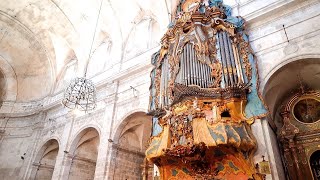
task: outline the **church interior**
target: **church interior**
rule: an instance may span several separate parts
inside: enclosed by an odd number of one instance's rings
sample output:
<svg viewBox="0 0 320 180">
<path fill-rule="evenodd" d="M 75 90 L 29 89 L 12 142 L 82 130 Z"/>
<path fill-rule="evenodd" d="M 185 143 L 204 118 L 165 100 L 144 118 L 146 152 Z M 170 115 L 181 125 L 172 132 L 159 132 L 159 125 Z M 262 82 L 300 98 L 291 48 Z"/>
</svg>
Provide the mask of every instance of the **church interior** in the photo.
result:
<svg viewBox="0 0 320 180">
<path fill-rule="evenodd" d="M 94 0 L 90 1 L 62 0 L 1 0 L 0 5 L 0 180 L 198 180 L 320 180 L 320 0 L 314 0 Z"/>
</svg>

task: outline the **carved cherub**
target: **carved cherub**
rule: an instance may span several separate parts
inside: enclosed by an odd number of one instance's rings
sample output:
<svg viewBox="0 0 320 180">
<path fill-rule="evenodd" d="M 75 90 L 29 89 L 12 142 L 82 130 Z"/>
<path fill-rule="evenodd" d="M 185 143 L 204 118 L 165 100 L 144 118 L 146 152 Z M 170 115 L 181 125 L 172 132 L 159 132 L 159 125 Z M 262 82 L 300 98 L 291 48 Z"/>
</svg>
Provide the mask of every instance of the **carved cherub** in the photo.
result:
<svg viewBox="0 0 320 180">
<path fill-rule="evenodd" d="M 169 119 L 171 118 L 173 113 L 172 112 L 172 107 L 167 108 L 169 109 L 165 108 L 164 107 L 164 111 L 167 113 L 163 116 L 163 119 L 167 120 L 171 120 Z"/>
</svg>

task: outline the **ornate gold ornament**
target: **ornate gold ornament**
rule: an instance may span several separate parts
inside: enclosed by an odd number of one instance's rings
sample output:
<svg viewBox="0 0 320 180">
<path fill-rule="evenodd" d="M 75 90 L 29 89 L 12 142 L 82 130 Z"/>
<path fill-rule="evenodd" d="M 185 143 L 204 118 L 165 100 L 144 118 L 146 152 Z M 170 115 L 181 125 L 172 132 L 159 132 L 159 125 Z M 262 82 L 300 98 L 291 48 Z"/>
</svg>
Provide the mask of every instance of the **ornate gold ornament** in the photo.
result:
<svg viewBox="0 0 320 180">
<path fill-rule="evenodd" d="M 254 122 L 253 118 L 247 118 L 244 113 L 252 77 L 252 68 L 250 62 L 251 53 L 248 42 L 244 39 L 242 30 L 228 19 L 227 7 L 214 1 L 210 1 L 211 6 L 206 6 L 203 1 L 192 0 L 180 1 L 179 7 L 182 11 L 177 12 L 176 20 L 161 40 L 162 45 L 160 50 L 152 61 L 155 67 L 151 73 L 152 82 L 150 88 L 151 93 L 149 114 L 154 116 L 161 130 L 158 134 L 151 137 L 150 144 L 146 152 L 147 158 L 159 167 L 161 179 L 189 179 L 202 178 L 247 179 L 251 178 L 262 179 L 262 177 L 255 168 L 252 161 L 253 153 L 256 148 L 256 141 L 249 126 Z"/>
<path fill-rule="evenodd" d="M 320 142 L 319 136 L 320 132 L 320 120 L 319 106 L 318 105 L 320 101 L 320 91 L 303 91 L 301 92 L 297 92 L 286 101 L 283 105 L 281 112 L 282 117 L 283 121 L 283 125 L 278 134 L 281 144 L 283 150 L 284 160 L 287 165 L 287 170 L 289 175 L 291 179 L 312 179 L 312 172 L 309 166 L 309 160 L 312 153 L 317 150 L 320 150 L 319 146 Z"/>
</svg>

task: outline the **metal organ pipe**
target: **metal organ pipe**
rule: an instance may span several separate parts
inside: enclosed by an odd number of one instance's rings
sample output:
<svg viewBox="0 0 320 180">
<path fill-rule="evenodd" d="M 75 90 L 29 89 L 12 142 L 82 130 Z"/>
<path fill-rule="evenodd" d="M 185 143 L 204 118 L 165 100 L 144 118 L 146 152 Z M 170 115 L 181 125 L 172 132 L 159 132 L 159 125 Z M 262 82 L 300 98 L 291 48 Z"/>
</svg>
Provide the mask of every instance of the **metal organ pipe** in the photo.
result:
<svg viewBox="0 0 320 180">
<path fill-rule="evenodd" d="M 203 70 L 204 80 L 203 87 L 206 88 L 207 86 L 207 77 L 208 79 L 207 74 L 207 67 L 205 63 L 203 63 L 204 69 Z"/>
<path fill-rule="evenodd" d="M 207 89 L 209 87 L 210 81 L 210 68 L 207 64 L 206 67 L 206 85 L 205 85 Z"/>
<path fill-rule="evenodd" d="M 236 49 L 234 44 L 232 42 L 232 46 L 235 62 L 235 64 L 237 72 L 238 85 L 244 82 L 242 81 L 240 73 L 242 73 L 241 70 L 241 68 L 239 66 L 240 62 L 239 64 L 239 58 L 238 60 Z"/>
<path fill-rule="evenodd" d="M 189 66 L 190 70 L 190 79 L 191 83 L 189 84 L 193 85 L 194 83 L 194 62 L 193 58 L 191 54 L 192 54 L 190 46 L 190 44 L 188 44 L 188 55 L 190 62 L 190 68 Z"/>
<path fill-rule="evenodd" d="M 205 88 L 206 87 L 207 79 L 206 68 L 206 64 L 204 63 L 202 63 L 203 69 L 203 74 L 202 72 L 203 76 L 203 87 Z"/>
<path fill-rule="evenodd" d="M 194 52 L 192 48 L 190 46 L 190 52 L 192 53 L 190 53 L 192 64 L 192 80 L 194 85 L 196 85 L 196 76 L 197 78 L 196 71 L 196 67 L 195 62 L 196 64 L 195 58 L 193 56 Z"/>
<path fill-rule="evenodd" d="M 204 73 L 204 65 L 201 61 L 200 63 L 201 63 L 200 69 L 201 73 L 201 87 L 204 87 L 205 76 Z"/>
<path fill-rule="evenodd" d="M 227 64 L 227 69 L 231 85 L 232 87 L 234 84 L 233 77 L 232 68 L 230 60 L 230 55 L 228 50 L 227 37 L 226 32 L 223 32 L 223 45 L 225 46 L 223 46 L 225 53 L 226 60 Z"/>
<path fill-rule="evenodd" d="M 163 97 L 164 91 L 163 93 L 164 87 L 163 88 L 164 84 L 163 82 L 164 76 L 164 66 L 162 63 L 161 68 L 161 74 L 160 89 L 160 93 L 159 97 L 160 95 L 159 99 L 160 97 L 159 102 L 161 109 L 163 106 Z"/>
<path fill-rule="evenodd" d="M 227 40 L 229 52 L 231 59 L 230 58 L 231 62 L 232 69 L 234 81 L 235 84 L 238 84 L 238 78 L 236 70 L 236 68 L 235 64 L 236 64 L 233 51 L 231 44 L 231 40 L 228 34 L 227 36 Z"/>
<path fill-rule="evenodd" d="M 243 70 L 240 60 L 239 52 L 237 47 L 238 46 L 234 45 L 235 51 L 235 55 L 238 63 L 237 63 L 239 67 L 239 70 L 240 78 L 242 82 L 243 84 L 244 82 L 244 77 L 243 72 L 244 74 Z"/>
<path fill-rule="evenodd" d="M 188 55 L 188 51 L 189 52 L 187 47 L 188 47 L 186 44 L 185 48 L 185 52 L 186 56 L 184 57 L 186 57 L 187 65 L 187 70 L 188 74 L 187 79 L 187 85 L 190 85 L 190 60 Z"/>
<path fill-rule="evenodd" d="M 223 40 L 222 33 L 220 32 L 218 33 L 219 41 L 219 46 L 221 57 L 221 61 L 223 69 L 222 70 L 225 82 L 226 87 L 227 86 L 231 83 L 229 83 L 228 74 L 226 63 L 225 60 L 226 62 L 225 50 L 224 52 L 223 46 L 224 48 L 223 44 Z"/>
<path fill-rule="evenodd" d="M 191 65 L 190 59 L 188 55 L 189 50 L 188 49 L 186 45 L 185 49 L 186 47 L 186 60 L 188 63 L 187 69 L 188 75 L 187 79 L 188 83 L 189 86 L 191 83 L 190 79 L 191 75 L 190 67 Z"/>
<path fill-rule="evenodd" d="M 196 72 L 196 60 L 194 56 L 194 50 L 191 45 L 190 50 L 190 54 L 192 61 L 192 70 L 193 74 L 192 79 L 194 85 L 197 85 L 196 80 L 197 77 Z"/>
<path fill-rule="evenodd" d="M 186 71 L 187 67 L 187 63 L 185 57 L 185 52 L 184 48 L 181 55 L 181 59 L 183 62 L 183 66 L 184 64 L 183 69 L 183 73 L 184 83 L 182 84 L 187 85 L 187 69 Z"/>
<path fill-rule="evenodd" d="M 201 70 L 201 63 L 197 58 L 196 53 L 194 56 L 196 60 L 197 64 L 197 69 L 198 75 L 197 76 L 198 82 L 198 86 L 202 87 L 201 86 L 201 80 L 202 82 L 201 73 L 202 73 Z"/>
<path fill-rule="evenodd" d="M 184 80 L 185 82 L 184 77 L 184 59 L 182 58 L 183 52 L 180 56 L 180 66 L 181 78 L 181 82 L 179 83 L 184 84 Z"/>
<path fill-rule="evenodd" d="M 192 56 L 195 62 L 195 84 L 199 86 L 199 62 L 196 58 L 195 55 L 195 51 L 193 50 Z"/>
<path fill-rule="evenodd" d="M 169 65 L 168 58 L 166 58 L 166 64 L 165 75 L 166 73 L 165 78 L 165 88 L 166 86 L 165 91 L 165 106 L 169 105 L 168 104 L 168 89 L 169 75 L 170 71 L 169 73 Z"/>
<path fill-rule="evenodd" d="M 184 47 L 182 52 L 182 56 L 184 63 L 184 67 L 185 65 L 184 70 L 185 76 L 184 74 L 185 81 L 185 85 L 187 85 L 188 81 L 187 83 L 188 79 L 188 75 L 187 68 L 188 66 L 186 56 L 186 48 Z"/>
<path fill-rule="evenodd" d="M 209 86 L 213 84 L 214 79 L 211 75 L 211 69 L 209 65 L 205 62 L 200 61 L 197 56 L 196 52 L 193 48 L 193 44 L 186 44 L 180 56 L 180 68 L 177 76 L 175 82 L 183 84 L 187 86 L 194 85 L 196 85 L 202 88 L 206 88 L 211 87 Z M 165 77 L 162 81 L 165 85 L 162 89 L 162 91 L 165 91 L 164 88 L 168 88 L 168 83 L 170 78 L 168 73 L 169 67 L 169 65 L 168 60 L 165 60 L 163 64 L 163 69 L 167 70 L 161 73 L 163 73 L 163 77 Z M 166 97 L 164 101 L 165 104 L 168 104 L 169 99 Z M 226 58 L 223 58 L 223 62 L 226 67 Z M 168 92 L 163 93 L 166 95 L 167 93 Z M 226 73 L 225 76 L 227 76 Z"/>
<path fill-rule="evenodd" d="M 219 33 L 218 33 L 215 35 L 216 41 L 217 56 L 217 60 L 220 61 L 222 70 L 221 75 L 221 79 L 222 85 L 221 83 L 222 87 L 226 84 L 226 82 L 223 69 L 223 65 L 221 53 L 220 51 L 221 51 L 219 39 Z"/>
</svg>

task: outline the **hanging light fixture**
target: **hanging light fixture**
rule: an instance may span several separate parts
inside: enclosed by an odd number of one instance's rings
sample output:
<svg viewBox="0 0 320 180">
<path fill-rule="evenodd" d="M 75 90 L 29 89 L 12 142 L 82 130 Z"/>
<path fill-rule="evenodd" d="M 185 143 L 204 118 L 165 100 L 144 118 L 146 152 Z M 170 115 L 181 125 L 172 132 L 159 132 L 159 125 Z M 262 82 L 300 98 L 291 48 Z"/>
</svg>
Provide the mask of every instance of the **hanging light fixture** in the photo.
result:
<svg viewBox="0 0 320 180">
<path fill-rule="evenodd" d="M 96 90 L 94 85 L 92 81 L 88 79 L 82 77 L 80 78 L 78 77 L 71 81 L 71 82 L 65 91 L 64 98 L 62 101 L 63 105 L 71 109 L 75 109 L 76 108 L 82 111 L 88 111 L 93 110 L 96 106 Z"/>
<path fill-rule="evenodd" d="M 65 91 L 63 101 L 62 99 L 62 104 L 66 107 L 72 109 L 76 109 L 87 112 L 88 111 L 95 109 L 96 105 L 96 89 L 93 82 L 89 79 L 86 78 L 87 70 L 89 61 L 91 58 L 92 49 L 95 38 L 98 23 L 102 6 L 103 2 L 103 0 L 101 0 L 101 2 L 94 32 L 90 50 L 88 59 L 86 63 L 84 75 L 84 77 L 78 77 L 71 81 L 71 82 Z"/>
</svg>

